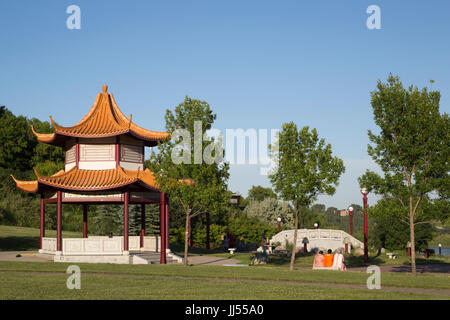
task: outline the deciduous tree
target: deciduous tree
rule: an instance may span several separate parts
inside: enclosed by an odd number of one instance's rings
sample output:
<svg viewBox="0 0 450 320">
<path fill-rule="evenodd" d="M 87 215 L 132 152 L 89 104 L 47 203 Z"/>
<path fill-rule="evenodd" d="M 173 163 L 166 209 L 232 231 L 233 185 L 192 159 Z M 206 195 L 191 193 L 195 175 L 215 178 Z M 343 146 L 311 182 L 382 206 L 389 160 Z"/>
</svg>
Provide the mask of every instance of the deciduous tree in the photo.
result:
<svg viewBox="0 0 450 320">
<path fill-rule="evenodd" d="M 432 218 L 429 211 L 419 210 L 424 198 L 431 196 L 433 192 L 444 198 L 448 198 L 449 182 L 449 176 L 450 128 L 448 115 L 439 113 L 440 93 L 437 91 L 430 91 L 426 88 L 419 90 L 415 85 L 405 89 L 399 78 L 390 75 L 386 83 L 378 82 L 376 90 L 371 93 L 371 101 L 375 122 L 379 129 L 379 133 L 368 132 L 370 141 L 374 144 L 368 146 L 368 153 L 380 167 L 383 172 L 383 176 L 368 170 L 359 179 L 360 186 L 368 189 L 387 198 L 397 199 L 403 209 L 390 213 L 409 226 L 411 247 L 412 274 L 416 275 L 415 226 L 429 222 Z"/>
<path fill-rule="evenodd" d="M 153 153 L 149 167 L 155 174 L 155 178 L 162 191 L 169 194 L 171 201 L 179 202 L 185 213 L 185 241 L 184 264 L 188 266 L 188 231 L 190 220 L 195 216 L 209 212 L 213 214 L 222 210 L 229 202 L 231 194 L 227 188 L 229 165 L 221 161 L 214 161 L 208 164 L 205 160 L 198 163 L 198 156 L 202 157 L 209 151 L 214 158 L 216 153 L 209 148 L 221 142 L 207 136 L 206 131 L 210 129 L 212 124 L 216 118 L 209 105 L 205 102 L 186 97 L 183 103 L 179 104 L 174 111 L 167 110 L 165 118 L 167 131 L 172 133 L 177 129 L 185 129 L 190 135 L 184 138 L 188 141 L 181 141 L 176 137 L 159 145 L 159 153 Z M 177 163 L 173 159 L 173 154 L 176 153 L 188 162 Z M 195 136 L 199 136 L 202 141 L 194 141 Z M 201 126 L 195 125 L 196 120 L 200 122 Z M 223 154 L 218 159 L 223 159 Z"/>
<path fill-rule="evenodd" d="M 316 129 L 311 130 L 306 126 L 298 130 L 296 124 L 291 122 L 283 124 L 282 129 L 278 137 L 277 146 L 271 146 L 272 151 L 271 154 L 274 157 L 277 164 L 276 171 L 269 175 L 270 180 L 279 196 L 286 201 L 290 201 L 294 204 L 295 220 L 295 231 L 298 230 L 300 209 L 308 207 L 316 200 L 319 194 L 324 194 L 331 195 L 335 193 L 335 187 L 341 174 L 346 170 L 342 160 L 332 156 L 331 144 L 326 144 L 324 139 L 319 137 Z M 294 232 L 294 244 L 291 258 L 290 269 L 294 270 L 295 254 L 297 239 L 297 232 Z"/>
</svg>

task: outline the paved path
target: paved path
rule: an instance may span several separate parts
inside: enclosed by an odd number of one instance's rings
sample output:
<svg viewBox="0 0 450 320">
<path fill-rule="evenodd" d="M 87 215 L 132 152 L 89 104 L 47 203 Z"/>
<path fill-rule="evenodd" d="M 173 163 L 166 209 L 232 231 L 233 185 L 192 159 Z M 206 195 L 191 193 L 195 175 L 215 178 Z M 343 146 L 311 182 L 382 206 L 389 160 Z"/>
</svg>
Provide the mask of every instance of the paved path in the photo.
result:
<svg viewBox="0 0 450 320">
<path fill-rule="evenodd" d="M 239 262 L 238 260 L 219 257 L 199 255 L 189 255 L 188 258 L 188 262 L 189 264 L 198 265 L 215 265 L 234 264 L 238 264 Z"/>
<path fill-rule="evenodd" d="M 40 257 L 36 256 L 37 251 L 0 251 L 0 261 L 14 261 L 37 262 L 48 262 L 54 260 L 47 259 Z M 238 260 L 219 257 L 199 255 L 189 255 L 189 264 L 198 265 L 215 265 L 234 264 L 238 264 L 239 262 Z M 16 257 L 19 253 L 22 257 Z"/>
<path fill-rule="evenodd" d="M 47 262 L 52 261 L 54 260 L 47 259 L 40 257 L 39 257 L 35 255 L 39 252 L 35 251 L 0 251 L 0 261 L 16 261 L 37 262 Z M 17 256 L 18 254 L 22 255 L 18 258 Z"/>
<path fill-rule="evenodd" d="M 430 264 L 426 265 L 416 265 L 417 273 L 439 273 L 450 274 L 450 264 Z M 411 273 L 411 266 L 407 265 L 402 265 L 400 266 L 380 266 L 381 272 L 394 272 Z M 349 271 L 366 271 L 367 267 L 355 267 L 353 268 L 348 268 Z"/>
<path fill-rule="evenodd" d="M 36 256 L 37 251 L 0 251 L 0 261 L 15 261 L 38 262 L 47 262 L 52 260 Z M 198 265 L 212 265 L 237 264 L 241 263 L 238 260 L 204 255 L 189 255 L 189 264 Z M 450 264 L 429 264 L 427 265 L 417 265 L 417 273 L 439 273 L 450 274 Z M 381 272 L 394 272 L 411 273 L 411 266 L 402 265 L 400 266 L 380 266 Z M 347 271 L 366 271 L 367 267 L 350 267 Z M 296 267 L 296 269 L 303 270 L 312 270 L 308 267 Z M 20 253 L 22 257 L 15 257 Z"/>
<path fill-rule="evenodd" d="M 429 265 L 417 265 L 416 267 L 417 273 L 427 273 L 432 274 L 430 273 L 450 274 L 450 264 L 431 264 Z M 398 266 L 379 266 L 382 272 L 392 272 L 411 273 L 411 266 L 405 265 L 400 265 Z M 365 272 L 367 269 L 367 267 L 347 267 L 347 271 L 361 271 Z M 312 270 L 312 267 L 295 267 L 296 270 Z"/>
</svg>

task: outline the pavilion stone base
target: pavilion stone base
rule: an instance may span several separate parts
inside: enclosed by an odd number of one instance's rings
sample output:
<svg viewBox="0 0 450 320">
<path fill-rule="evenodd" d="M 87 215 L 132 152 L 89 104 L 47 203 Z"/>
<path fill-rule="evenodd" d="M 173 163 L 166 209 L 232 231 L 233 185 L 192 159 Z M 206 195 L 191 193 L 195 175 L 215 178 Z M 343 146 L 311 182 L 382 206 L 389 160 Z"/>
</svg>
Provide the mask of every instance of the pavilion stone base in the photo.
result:
<svg viewBox="0 0 450 320">
<path fill-rule="evenodd" d="M 133 256 L 127 255 L 91 255 L 93 256 L 83 255 L 78 256 L 72 255 L 54 255 L 54 262 L 67 262 L 72 263 L 70 262 L 85 263 L 103 263 L 124 264 L 133 264 Z"/>
<path fill-rule="evenodd" d="M 56 238 L 42 238 L 42 248 L 39 252 L 38 256 L 57 262 L 76 263 L 102 263 L 125 264 L 149 264 L 147 260 L 137 254 L 146 252 L 159 254 L 160 250 L 160 237 L 156 236 L 144 236 L 144 246 L 140 247 L 140 236 L 129 236 L 129 246 L 130 252 L 123 250 L 123 236 L 114 237 L 98 236 L 91 236 L 87 238 L 67 238 L 63 239 L 62 248 L 61 252 L 56 251 Z M 179 259 L 168 250 L 167 256 L 178 261 Z"/>
</svg>

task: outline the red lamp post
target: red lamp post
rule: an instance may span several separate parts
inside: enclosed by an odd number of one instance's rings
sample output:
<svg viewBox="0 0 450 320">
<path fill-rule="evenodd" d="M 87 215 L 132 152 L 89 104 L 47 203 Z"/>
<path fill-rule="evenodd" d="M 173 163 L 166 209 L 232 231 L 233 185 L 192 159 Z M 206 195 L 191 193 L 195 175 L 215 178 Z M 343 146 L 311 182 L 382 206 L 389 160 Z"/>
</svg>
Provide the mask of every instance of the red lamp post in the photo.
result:
<svg viewBox="0 0 450 320">
<path fill-rule="evenodd" d="M 367 263 L 369 262 L 368 253 L 368 229 L 367 210 L 367 196 L 369 192 L 368 191 L 366 188 L 362 188 L 361 191 L 362 196 L 363 194 L 364 214 L 364 262 Z"/>
<path fill-rule="evenodd" d="M 349 207 L 348 209 L 349 213 L 350 225 L 350 235 L 353 235 L 353 209 L 354 211 L 353 207 Z"/>
<path fill-rule="evenodd" d="M 345 239 L 344 237 L 345 251 L 346 254 L 350 253 L 348 243 L 349 245 L 349 239 L 346 237 Z"/>
<path fill-rule="evenodd" d="M 281 230 L 281 218 L 279 218 L 281 217 L 277 218 L 278 232 L 278 234 Z"/>
</svg>

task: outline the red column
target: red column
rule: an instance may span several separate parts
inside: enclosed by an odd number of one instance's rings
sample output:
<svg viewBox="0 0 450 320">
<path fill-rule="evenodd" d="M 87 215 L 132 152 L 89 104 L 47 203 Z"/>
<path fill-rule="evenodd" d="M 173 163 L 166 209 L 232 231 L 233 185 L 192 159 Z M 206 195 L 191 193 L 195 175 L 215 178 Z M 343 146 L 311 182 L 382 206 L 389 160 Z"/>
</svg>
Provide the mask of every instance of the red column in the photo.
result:
<svg viewBox="0 0 450 320">
<path fill-rule="evenodd" d="M 57 251 L 61 252 L 62 250 L 62 193 L 61 191 L 57 191 Z"/>
<path fill-rule="evenodd" d="M 346 254 L 349 253 L 348 249 L 348 245 L 349 244 L 345 243 L 345 252 Z"/>
<path fill-rule="evenodd" d="M 43 237 L 45 237 L 45 205 L 43 195 L 41 195 L 40 204 L 40 249 L 42 249 L 42 245 Z"/>
<path fill-rule="evenodd" d="M 353 215 L 352 211 L 349 211 L 350 223 L 350 235 L 353 235 Z"/>
<path fill-rule="evenodd" d="M 165 238 L 166 249 L 169 249 L 169 208 L 168 197 L 166 197 L 165 200 L 165 232 L 166 240 Z"/>
<path fill-rule="evenodd" d="M 129 251 L 129 241 L 128 234 L 129 214 L 129 192 L 124 192 L 123 197 L 124 195 L 124 229 L 123 233 L 124 239 L 124 251 Z"/>
<path fill-rule="evenodd" d="M 120 162 L 120 145 L 119 136 L 116 136 L 115 154 L 116 163 L 116 167 L 119 166 Z"/>
<path fill-rule="evenodd" d="M 279 234 L 281 231 L 281 221 L 277 221 L 278 231 Z"/>
<path fill-rule="evenodd" d="M 165 228 L 166 224 L 165 219 L 166 215 L 165 214 L 165 196 L 163 192 L 161 192 L 160 195 L 160 237 L 161 241 L 160 252 L 160 264 L 166 264 L 166 245 Z"/>
<path fill-rule="evenodd" d="M 88 216 L 88 207 L 85 203 L 83 206 L 83 238 L 87 238 L 88 236 L 88 228 L 87 224 Z"/>
<path fill-rule="evenodd" d="M 206 247 L 209 251 L 210 247 L 210 216 L 209 212 L 206 212 Z"/>
<path fill-rule="evenodd" d="M 144 248 L 144 240 L 146 224 L 145 223 L 145 203 L 141 204 L 141 232 L 140 247 L 143 248 Z"/>
<path fill-rule="evenodd" d="M 76 138 L 76 150 L 75 148 L 76 154 L 76 167 L 79 168 L 80 154 L 80 147 L 79 140 L 80 139 Z"/>
</svg>

